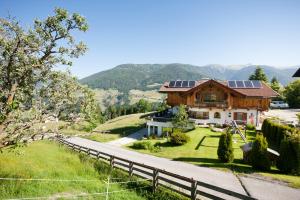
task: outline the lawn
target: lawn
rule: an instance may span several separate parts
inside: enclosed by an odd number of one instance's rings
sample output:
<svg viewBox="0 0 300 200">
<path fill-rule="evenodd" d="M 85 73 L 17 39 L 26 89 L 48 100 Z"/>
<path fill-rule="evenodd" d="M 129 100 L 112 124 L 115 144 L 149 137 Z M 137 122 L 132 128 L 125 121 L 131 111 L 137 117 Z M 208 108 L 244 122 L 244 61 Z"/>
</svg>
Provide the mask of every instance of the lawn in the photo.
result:
<svg viewBox="0 0 300 200">
<path fill-rule="evenodd" d="M 84 136 L 85 138 L 101 142 L 106 142 L 120 138 L 128 135 L 135 132 L 140 129 L 143 128 L 146 121 L 145 118 L 140 118 L 145 114 L 143 113 L 141 114 L 134 114 L 122 116 L 108 121 L 103 124 L 101 124 L 93 130 L 97 132 L 96 133 L 88 136 Z M 102 131 L 107 131 L 110 133 L 97 133 L 100 132 Z"/>
<path fill-rule="evenodd" d="M 51 197 L 54 199 L 71 199 L 76 198 L 75 195 L 83 195 L 78 199 L 105 199 L 105 196 L 96 193 L 102 193 L 106 191 L 106 183 L 104 182 L 110 173 L 113 182 L 118 180 L 123 181 L 128 180 L 127 174 L 118 170 L 111 171 L 108 164 L 90 158 L 84 155 L 73 152 L 65 147 L 59 145 L 55 142 L 45 141 L 32 143 L 26 147 L 20 147 L 13 151 L 6 149 L 0 154 L 0 178 L 33 179 L 44 179 L 44 181 L 31 180 L 0 180 L 0 199 L 19 198 L 30 198 Z M 163 196 L 163 199 L 181 199 L 178 195 L 165 191 L 160 191 L 156 194 L 152 194 L 151 189 L 151 184 L 143 183 L 137 184 L 114 184 L 109 186 L 109 191 L 126 190 L 124 191 L 110 194 L 109 199 L 139 200 L 140 199 L 158 199 L 157 196 Z M 78 180 L 76 181 L 57 181 L 59 180 Z M 132 188 L 137 188 L 142 187 L 133 191 Z M 58 197 L 65 196 L 62 198 Z"/>
<path fill-rule="evenodd" d="M 197 165 L 202 166 L 211 167 L 223 170 L 230 170 L 236 173 L 240 173 L 251 174 L 257 176 L 258 174 L 278 179 L 284 181 L 289 182 L 291 186 L 300 188 L 300 180 L 299 176 L 295 176 L 289 175 L 279 174 L 279 172 L 274 166 L 269 173 L 261 173 L 253 170 L 251 166 L 243 163 L 243 154 L 240 148 L 244 143 L 240 136 L 236 134 L 233 136 L 234 162 L 230 164 L 222 163 L 218 160 L 217 152 L 219 139 L 221 133 L 217 132 L 213 132 L 207 128 L 196 128 L 196 129 L 187 133 L 191 139 L 187 144 L 180 146 L 173 146 L 168 143 L 167 139 L 163 139 L 149 140 L 152 144 L 159 142 L 163 143 L 160 151 L 138 150 L 134 149 L 134 150 L 144 153 L 151 154 L 156 156 L 163 157 L 178 161 L 182 161 L 191 163 Z M 256 133 L 248 131 L 247 136 L 248 141 L 254 140 L 255 134 Z M 133 149 L 130 144 L 127 148 Z"/>
</svg>

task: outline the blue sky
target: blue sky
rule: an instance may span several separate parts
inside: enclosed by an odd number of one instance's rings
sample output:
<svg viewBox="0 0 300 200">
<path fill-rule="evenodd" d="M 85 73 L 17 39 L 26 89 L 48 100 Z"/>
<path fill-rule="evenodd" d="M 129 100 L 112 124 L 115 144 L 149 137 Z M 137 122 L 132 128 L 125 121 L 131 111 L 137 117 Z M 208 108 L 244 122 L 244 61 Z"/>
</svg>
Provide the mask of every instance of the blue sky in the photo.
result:
<svg viewBox="0 0 300 200">
<path fill-rule="evenodd" d="M 62 7 L 67 9 L 71 12 L 78 12 L 87 18 L 90 28 L 88 32 L 83 34 L 76 34 L 76 39 L 84 41 L 89 46 L 89 51 L 83 56 L 73 62 L 72 73 L 81 78 L 96 72 L 111 68 L 119 64 L 128 63 L 185 63 L 197 65 L 216 64 L 230 65 L 241 64 L 262 64 L 285 67 L 300 64 L 300 1 L 282 0 L 237 0 L 131 0 L 60 0 L 25 0 L 0 0 L 0 17 L 5 17 L 9 14 L 18 18 L 26 26 L 31 25 L 34 18 L 43 18 L 51 14 L 55 7 Z"/>
</svg>

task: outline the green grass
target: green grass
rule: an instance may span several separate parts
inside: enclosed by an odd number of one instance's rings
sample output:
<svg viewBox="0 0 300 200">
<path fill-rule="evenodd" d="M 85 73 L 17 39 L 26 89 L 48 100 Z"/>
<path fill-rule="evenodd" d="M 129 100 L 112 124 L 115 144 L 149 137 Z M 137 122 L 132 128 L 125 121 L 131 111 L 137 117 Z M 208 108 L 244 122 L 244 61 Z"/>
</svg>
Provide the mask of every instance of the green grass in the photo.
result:
<svg viewBox="0 0 300 200">
<path fill-rule="evenodd" d="M 233 137 L 234 158 L 234 162 L 229 164 L 225 163 L 221 163 L 218 159 L 217 153 L 219 138 L 222 133 L 214 132 L 207 128 L 196 128 L 196 129 L 187 133 L 191 139 L 187 144 L 180 146 L 173 146 L 165 139 L 148 140 L 153 144 L 157 142 L 161 142 L 161 151 L 137 150 L 132 148 L 132 143 L 126 147 L 143 153 L 151 154 L 156 156 L 168 158 L 173 160 L 186 162 L 194 164 L 200 166 L 210 167 L 219 169 L 224 170 L 230 170 L 236 173 L 256 174 L 258 173 L 261 175 L 267 176 L 287 182 L 291 184 L 291 186 L 299 188 L 299 176 L 279 174 L 279 171 L 274 167 L 272 167 L 271 171 L 267 173 L 261 173 L 254 171 L 250 165 L 243 163 L 243 153 L 240 147 L 244 143 L 240 136 L 236 134 Z M 247 131 L 247 140 L 250 141 L 255 138 L 255 133 L 252 131 Z"/>
<path fill-rule="evenodd" d="M 55 197 L 67 195 L 71 196 L 66 198 L 58 198 L 60 199 L 69 199 L 74 195 L 82 195 L 94 193 L 101 193 L 106 191 L 106 185 L 103 181 L 107 178 L 111 171 L 108 164 L 89 158 L 85 155 L 72 152 L 64 147 L 52 142 L 46 141 L 33 143 L 26 147 L 21 147 L 14 151 L 4 150 L 0 155 L 0 177 L 7 177 L 32 179 L 33 178 L 39 179 L 84 180 L 92 180 L 85 182 L 62 182 L 40 181 L 14 181 L 0 180 L 0 199 L 15 198 L 48 197 Z M 169 192 L 161 191 L 154 195 L 151 193 L 151 187 L 147 188 L 110 194 L 109 199 L 139 200 L 140 199 L 159 199 L 160 196 L 163 196 L 165 200 L 170 199 L 181 199 L 178 195 Z M 133 187 L 143 187 L 151 185 L 147 183 L 140 184 L 120 185 L 121 184 L 110 185 L 109 191 L 129 189 Z M 110 176 L 121 178 L 122 181 L 127 178 L 127 175 L 118 170 L 113 170 Z M 105 199 L 105 196 L 85 196 L 78 199 Z"/>
<path fill-rule="evenodd" d="M 106 142 L 120 138 L 128 135 L 135 132 L 143 127 L 146 121 L 144 118 L 140 118 L 140 117 L 145 114 L 132 114 L 130 115 L 122 116 L 108 121 L 103 124 L 99 125 L 98 127 L 93 130 L 98 131 L 108 131 L 111 133 L 96 133 L 92 135 L 86 136 L 85 137 L 85 138 L 100 142 Z"/>
</svg>

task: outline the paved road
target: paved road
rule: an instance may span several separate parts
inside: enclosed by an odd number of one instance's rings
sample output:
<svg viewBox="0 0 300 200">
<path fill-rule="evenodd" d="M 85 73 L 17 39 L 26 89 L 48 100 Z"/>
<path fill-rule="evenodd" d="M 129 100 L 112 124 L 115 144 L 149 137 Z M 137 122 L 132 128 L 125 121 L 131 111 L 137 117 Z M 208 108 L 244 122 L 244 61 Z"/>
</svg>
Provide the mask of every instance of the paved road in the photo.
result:
<svg viewBox="0 0 300 200">
<path fill-rule="evenodd" d="M 136 152 L 124 149 L 120 147 L 98 142 L 93 141 L 77 137 L 67 138 L 66 140 L 74 144 L 80 145 L 116 156 L 121 157 L 137 162 L 152 166 L 157 168 L 164 169 L 171 172 L 179 174 L 220 187 L 243 194 L 247 194 L 236 176 L 229 172 L 220 171 L 212 168 L 201 167 L 194 165 L 177 161 L 174 161 L 164 158 L 157 157 Z M 247 177 L 241 177 L 240 179 L 243 184 L 252 197 L 259 199 L 266 200 L 282 200 L 280 199 L 299 200 L 300 198 L 300 190 L 292 188 L 282 185 L 262 180 L 255 179 Z M 212 191 L 208 191 L 214 195 L 218 195 L 226 199 L 233 199 L 232 197 L 224 196 L 217 194 Z"/>
<path fill-rule="evenodd" d="M 119 139 L 108 142 L 106 143 L 108 144 L 116 146 L 123 146 L 127 144 L 129 144 L 143 138 L 143 136 L 147 133 L 147 129 L 145 128 L 143 129 L 141 129 L 136 132 L 125 137 L 123 137 Z"/>
</svg>

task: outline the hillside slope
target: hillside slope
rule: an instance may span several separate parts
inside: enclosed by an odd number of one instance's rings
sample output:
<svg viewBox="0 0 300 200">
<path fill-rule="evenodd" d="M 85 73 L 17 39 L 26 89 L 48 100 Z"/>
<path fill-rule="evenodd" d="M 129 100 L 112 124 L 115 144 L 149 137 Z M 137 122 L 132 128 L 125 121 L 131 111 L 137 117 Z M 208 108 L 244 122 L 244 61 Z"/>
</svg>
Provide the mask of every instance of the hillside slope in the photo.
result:
<svg viewBox="0 0 300 200">
<path fill-rule="evenodd" d="M 120 65 L 112 69 L 100 72 L 87 77 L 80 80 L 82 84 L 86 84 L 92 88 L 110 89 L 111 88 L 119 90 L 120 92 L 127 93 L 130 89 L 146 90 L 150 90 L 159 88 L 159 85 L 168 80 L 174 80 L 178 79 L 185 80 L 197 80 L 205 77 L 209 78 L 233 80 L 234 79 L 248 79 L 249 75 L 254 71 L 256 67 L 255 65 L 239 66 L 235 68 L 231 68 L 230 66 L 214 65 L 208 65 L 200 67 L 192 65 L 175 63 L 173 64 L 126 64 Z M 270 66 L 260 66 L 264 69 L 269 81 L 274 76 L 278 78 L 281 83 L 285 85 L 292 80 L 292 74 L 296 71 L 297 67 L 285 69 L 281 69 Z"/>
</svg>

